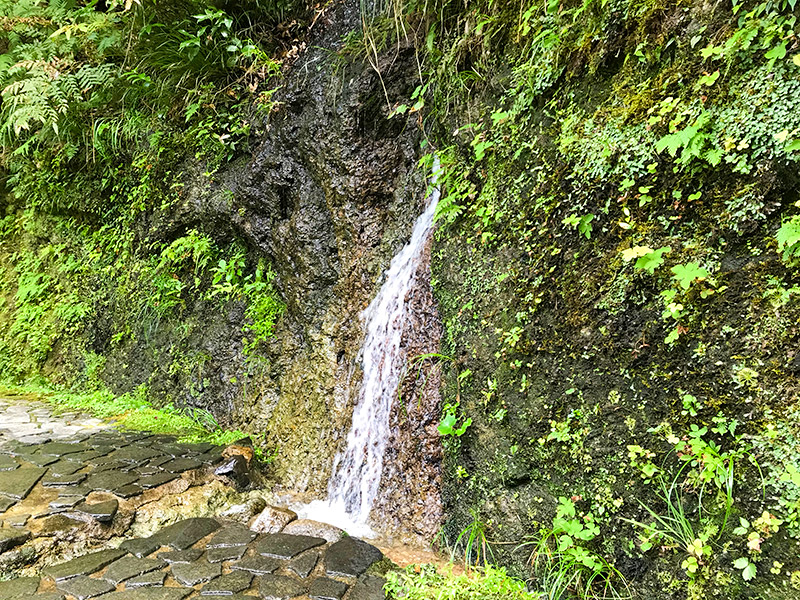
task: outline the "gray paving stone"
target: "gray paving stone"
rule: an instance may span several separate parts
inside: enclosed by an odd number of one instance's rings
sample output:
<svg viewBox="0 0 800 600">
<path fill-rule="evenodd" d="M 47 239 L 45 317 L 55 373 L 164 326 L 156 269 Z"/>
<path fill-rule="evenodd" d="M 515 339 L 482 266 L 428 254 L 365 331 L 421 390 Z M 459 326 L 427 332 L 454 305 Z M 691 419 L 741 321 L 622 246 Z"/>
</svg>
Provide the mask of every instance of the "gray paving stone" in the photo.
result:
<svg viewBox="0 0 800 600">
<path fill-rule="evenodd" d="M 308 594 L 311 600 L 341 600 L 349 586 L 345 583 L 325 577 L 314 578 L 311 584 Z"/>
<path fill-rule="evenodd" d="M 153 571 L 133 578 L 126 581 L 125 584 L 126 589 L 132 589 L 146 587 L 162 586 L 167 575 L 166 571 Z"/>
<path fill-rule="evenodd" d="M 314 551 L 305 553 L 293 559 L 287 564 L 287 568 L 302 578 L 307 578 L 318 562 L 319 556 L 318 552 Z"/>
<path fill-rule="evenodd" d="M 250 586 L 254 576 L 253 574 L 245 571 L 234 571 L 234 572 L 218 577 L 201 589 L 201 596 L 213 595 L 230 596 L 236 593 L 247 590 Z"/>
<path fill-rule="evenodd" d="M 161 466 L 164 470 L 175 473 L 180 473 L 189 470 L 196 469 L 203 466 L 203 462 L 194 458 L 177 458 L 162 464 Z"/>
<path fill-rule="evenodd" d="M 42 445 L 39 449 L 39 452 L 44 455 L 48 455 L 60 457 L 75 453 L 81 452 L 89 449 L 86 445 L 77 443 L 51 442 Z"/>
<path fill-rule="evenodd" d="M 163 560 L 157 559 L 146 559 L 127 556 L 118 560 L 111 564 L 102 576 L 102 578 L 116 585 L 124 581 L 164 567 L 166 564 Z"/>
<path fill-rule="evenodd" d="M 73 508 L 85 500 L 85 496 L 81 495 L 59 495 L 55 500 L 50 502 L 48 506 L 52 509 L 64 509 Z"/>
<path fill-rule="evenodd" d="M 206 545 L 207 548 L 221 548 L 239 546 L 245 546 L 254 540 L 258 534 L 242 524 L 232 524 L 224 527 L 215 534 Z"/>
<path fill-rule="evenodd" d="M 24 600 L 65 600 L 65 596 L 63 594 L 55 592 L 50 592 L 46 593 L 41 593 L 31 597 Z"/>
<path fill-rule="evenodd" d="M 17 503 L 17 500 L 0 496 L 0 514 L 6 511 L 10 508 Z"/>
<path fill-rule="evenodd" d="M 76 511 L 90 516 L 99 522 L 111 522 L 118 509 L 119 504 L 117 500 L 112 499 L 107 501 L 90 504 L 83 502 L 75 507 Z"/>
<path fill-rule="evenodd" d="M 290 559 L 304 551 L 326 543 L 325 539 L 308 536 L 298 536 L 279 533 L 266 535 L 256 548 L 256 552 L 261 555 L 284 559 Z"/>
<path fill-rule="evenodd" d="M 65 487 L 74 486 L 79 484 L 86 480 L 87 476 L 85 473 L 74 473 L 76 474 L 62 476 L 48 475 L 41 480 L 42 485 L 48 487 Z"/>
<path fill-rule="evenodd" d="M 250 572 L 256 575 L 263 575 L 272 573 L 284 564 L 284 561 L 275 558 L 263 556 L 255 556 L 246 558 L 235 563 L 230 567 L 234 570 L 242 570 Z"/>
<path fill-rule="evenodd" d="M 372 576 L 362 576 L 359 580 L 353 587 L 347 600 L 385 600 L 386 596 L 384 589 L 385 581 L 383 578 Z"/>
<path fill-rule="evenodd" d="M 214 519 L 208 518 L 191 518 L 180 521 L 161 530 L 153 536 L 164 545 L 168 545 L 177 550 L 183 550 L 188 548 L 201 539 L 217 530 L 220 526 L 219 522 Z"/>
<path fill-rule="evenodd" d="M 13 471 L 5 472 L 0 477 L 0 495 L 4 495 L 18 500 L 25 498 L 34 486 L 44 475 L 46 470 L 42 468 L 20 468 Z"/>
<path fill-rule="evenodd" d="M 375 547 L 359 539 L 351 537 L 345 537 L 328 548 L 325 559 L 325 568 L 328 575 L 336 576 L 357 577 L 361 575 L 373 564 L 383 558 L 382 552 Z"/>
<path fill-rule="evenodd" d="M 263 600 L 288 600 L 304 594 L 307 589 L 307 585 L 301 581 L 290 577 L 275 575 L 265 575 L 261 577 L 259 588 L 259 592 Z"/>
<path fill-rule="evenodd" d="M 164 552 L 158 555 L 158 558 L 162 559 L 170 564 L 181 563 L 188 563 L 198 561 L 203 554 L 203 549 L 186 549 L 188 550 Z"/>
<path fill-rule="evenodd" d="M 182 600 L 195 591 L 191 588 L 161 587 L 147 587 L 143 588 L 115 592 L 102 596 L 102 600 Z"/>
<path fill-rule="evenodd" d="M 138 480 L 138 485 L 145 489 L 154 488 L 174 480 L 178 478 L 180 474 L 163 472 L 165 473 L 159 473 L 152 475 L 141 476 Z"/>
<path fill-rule="evenodd" d="M 237 547 L 215 548 L 208 549 L 206 554 L 208 562 L 215 563 L 230 561 L 240 560 L 248 548 L 245 546 L 235 546 Z"/>
<path fill-rule="evenodd" d="M 0 472 L 5 471 L 9 471 L 17 469 L 19 467 L 19 463 L 11 457 L 6 455 L 0 455 Z"/>
<path fill-rule="evenodd" d="M 108 549 L 92 553 L 76 558 L 64 563 L 47 567 L 42 571 L 45 575 L 59 581 L 69 579 L 81 575 L 88 575 L 99 570 L 125 555 L 125 551 L 116 549 Z"/>
<path fill-rule="evenodd" d="M 190 586 L 194 586 L 200 583 L 207 582 L 221 574 L 221 565 L 217 564 L 211 564 L 203 560 L 190 563 L 176 563 L 171 565 L 172 575 L 181 585 Z"/>
<path fill-rule="evenodd" d="M 105 491 L 113 493 L 118 489 L 136 482 L 138 478 L 136 475 L 123 473 L 114 470 L 91 474 L 86 482 L 87 486 L 94 490 Z"/>
<path fill-rule="evenodd" d="M 151 449 L 144 446 L 133 445 L 118 450 L 110 455 L 112 459 L 124 461 L 144 461 L 163 454 L 162 452 Z"/>
<path fill-rule="evenodd" d="M 34 577 L 25 577 L 4 581 L 0 581 L 0 597 L 4 600 L 14 600 L 21 597 L 34 594 L 38 588 L 41 579 Z"/>
<path fill-rule="evenodd" d="M 137 557 L 141 558 L 151 554 L 161 547 L 162 544 L 151 536 L 150 538 L 137 538 L 126 540 L 120 545 L 120 549 L 130 553 Z"/>
<path fill-rule="evenodd" d="M 48 476 L 65 476 L 74 474 L 84 468 L 84 465 L 75 461 L 67 460 L 61 460 L 52 464 L 48 468 L 49 471 Z"/>
<path fill-rule="evenodd" d="M 81 575 L 57 583 L 58 589 L 69 595 L 73 596 L 78 600 L 83 600 L 103 595 L 116 589 L 114 585 L 102 579 L 96 579 Z"/>
<path fill-rule="evenodd" d="M 22 544 L 30 538 L 30 532 L 26 530 L 8 529 L 0 529 L 0 553 L 4 552 L 9 549 Z"/>
<path fill-rule="evenodd" d="M 113 491 L 113 493 L 118 496 L 122 498 L 127 499 L 141 494 L 145 490 L 137 484 L 128 484 L 130 485 L 123 486 Z"/>
</svg>

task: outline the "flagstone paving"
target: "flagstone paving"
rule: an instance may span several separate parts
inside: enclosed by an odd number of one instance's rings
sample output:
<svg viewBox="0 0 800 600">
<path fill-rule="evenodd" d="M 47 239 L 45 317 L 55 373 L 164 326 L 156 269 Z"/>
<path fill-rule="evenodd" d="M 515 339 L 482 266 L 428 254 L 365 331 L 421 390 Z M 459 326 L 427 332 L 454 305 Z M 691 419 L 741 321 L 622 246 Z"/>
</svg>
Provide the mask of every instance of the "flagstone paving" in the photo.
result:
<svg viewBox="0 0 800 600">
<path fill-rule="evenodd" d="M 381 551 L 366 542 L 350 537 L 329 541 L 320 537 L 282 533 L 259 533 L 240 523 L 219 518 L 198 517 L 181 520 L 147 537 L 121 540 L 135 515 L 137 498 L 174 485 L 201 472 L 212 473 L 223 461 L 223 449 L 209 444 L 179 444 L 173 437 L 142 432 L 121 432 L 95 419 L 76 415 L 53 415 L 46 405 L 0 398 L 0 560 L 42 539 L 67 538 L 82 527 L 98 534 L 96 545 L 115 543 L 119 548 L 104 548 L 42 568 L 39 577 L 22 577 L 0 582 L 0 600 L 172 600 L 197 599 L 256 600 L 383 600 L 383 579 L 370 574 L 368 569 L 383 558 Z"/>
</svg>

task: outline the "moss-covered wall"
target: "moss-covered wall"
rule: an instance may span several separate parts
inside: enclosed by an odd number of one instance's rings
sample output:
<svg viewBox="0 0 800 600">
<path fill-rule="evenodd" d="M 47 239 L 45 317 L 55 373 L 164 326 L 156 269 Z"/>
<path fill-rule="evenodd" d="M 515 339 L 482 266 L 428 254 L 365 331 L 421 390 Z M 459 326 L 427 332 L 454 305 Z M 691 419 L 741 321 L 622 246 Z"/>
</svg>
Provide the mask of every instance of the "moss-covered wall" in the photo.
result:
<svg viewBox="0 0 800 600">
<path fill-rule="evenodd" d="M 800 293 L 797 270 L 798 160 L 800 62 L 793 28 L 797 14 L 791 4 L 668 2 L 555 3 L 516 7 L 474 2 L 464 11 L 446 3 L 429 51 L 429 84 L 424 96 L 430 122 L 448 124 L 430 135 L 442 159 L 445 192 L 433 257 L 434 286 L 445 328 L 442 352 L 453 360 L 444 394 L 465 433 L 447 435 L 446 532 L 452 543 L 462 531 L 481 531 L 502 561 L 541 576 L 576 555 L 569 552 L 536 562 L 531 543 L 554 531 L 560 540 L 566 506 L 574 504 L 579 522 L 600 528 L 570 541 L 619 571 L 609 579 L 628 582 L 635 598 L 722 597 L 794 598 L 799 592 L 797 438 Z M 652 540 L 647 525 L 671 514 L 667 500 L 682 508 L 691 533 L 667 532 Z"/>
</svg>

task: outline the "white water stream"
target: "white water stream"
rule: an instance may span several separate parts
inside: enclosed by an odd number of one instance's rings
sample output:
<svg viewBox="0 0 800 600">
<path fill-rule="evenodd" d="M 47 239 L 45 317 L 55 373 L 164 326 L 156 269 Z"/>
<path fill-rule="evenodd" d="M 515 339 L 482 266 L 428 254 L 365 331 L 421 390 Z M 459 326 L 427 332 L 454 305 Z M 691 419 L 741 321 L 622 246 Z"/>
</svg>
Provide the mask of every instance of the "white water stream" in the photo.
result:
<svg viewBox="0 0 800 600">
<path fill-rule="evenodd" d="M 368 307 L 360 315 L 365 327 L 365 337 L 361 352 L 364 375 L 346 446 L 334 459 L 333 474 L 328 486 L 328 500 L 315 501 L 307 505 L 293 507 L 301 517 L 322 521 L 345 529 L 349 534 L 361 537 L 373 537 L 374 533 L 367 524 L 368 518 L 380 486 L 384 455 L 390 435 L 390 414 L 407 357 L 400 345 L 408 318 L 408 306 L 406 302 L 433 226 L 433 218 L 440 194 L 435 182 L 440 163 L 435 159 L 432 182 L 433 190 L 427 199 L 426 210 L 416 220 L 410 240 L 392 260 L 381 289 Z"/>
</svg>

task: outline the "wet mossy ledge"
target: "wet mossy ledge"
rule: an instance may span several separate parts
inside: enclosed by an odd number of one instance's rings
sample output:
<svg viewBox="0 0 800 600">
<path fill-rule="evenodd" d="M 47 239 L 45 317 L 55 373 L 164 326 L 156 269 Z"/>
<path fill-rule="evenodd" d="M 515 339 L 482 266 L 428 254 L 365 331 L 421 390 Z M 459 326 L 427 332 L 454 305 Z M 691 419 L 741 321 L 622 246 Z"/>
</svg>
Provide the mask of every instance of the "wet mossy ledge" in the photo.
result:
<svg viewBox="0 0 800 600">
<path fill-rule="evenodd" d="M 607 591 L 637 598 L 793 598 L 800 594 L 798 397 L 800 292 L 800 205 L 798 197 L 800 55 L 794 30 L 798 14 L 793 3 L 622 2 L 528 3 L 514 7 L 474 1 L 466 11 L 447 4 L 429 41 L 427 86 L 404 104 L 429 115 L 430 139 L 442 162 L 443 197 L 432 258 L 432 278 L 444 325 L 442 355 L 448 372 L 444 398 L 446 538 L 482 560 L 480 540 L 500 564 L 515 565 L 515 573 L 543 583 L 561 572 L 575 577 L 569 586 L 588 597 Z"/>
</svg>

